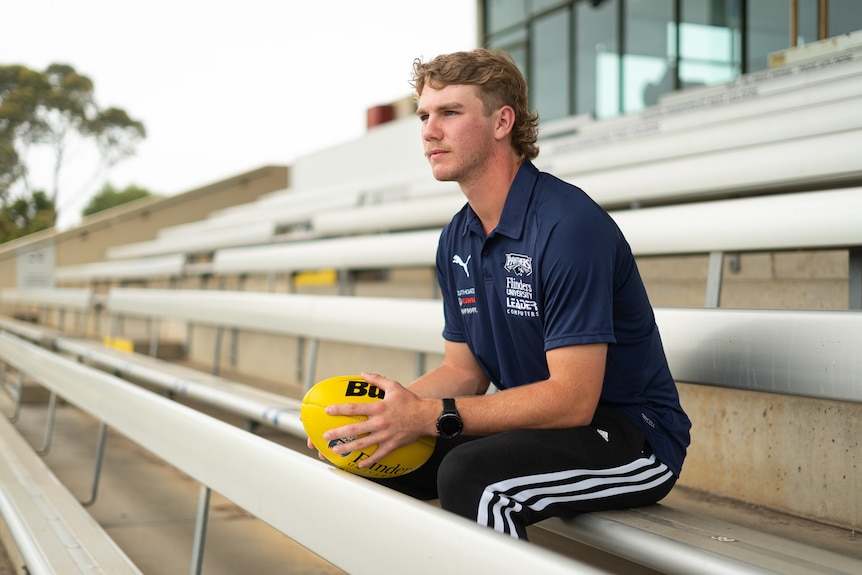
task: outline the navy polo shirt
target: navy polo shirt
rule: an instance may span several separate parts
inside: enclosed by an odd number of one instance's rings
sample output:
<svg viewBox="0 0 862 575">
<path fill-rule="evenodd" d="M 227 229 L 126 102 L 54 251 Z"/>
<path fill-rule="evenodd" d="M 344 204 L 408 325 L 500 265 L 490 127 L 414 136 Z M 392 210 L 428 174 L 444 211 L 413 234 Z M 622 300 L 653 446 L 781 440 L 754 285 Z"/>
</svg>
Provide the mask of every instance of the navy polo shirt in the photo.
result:
<svg viewBox="0 0 862 575">
<path fill-rule="evenodd" d="M 678 475 L 689 443 L 690 422 L 680 405 L 676 387 L 669 370 L 652 309 L 629 246 L 613 219 L 580 189 L 524 162 L 514 179 L 498 225 L 488 236 L 468 203 L 443 230 L 438 247 L 437 270 L 444 303 L 445 325 L 442 336 L 449 341 L 466 342 L 491 382 L 501 390 L 543 380 L 550 376 L 544 352 L 563 346 L 594 343 L 608 343 L 607 363 L 600 403 L 624 413 L 643 428 L 655 455 Z"/>
</svg>

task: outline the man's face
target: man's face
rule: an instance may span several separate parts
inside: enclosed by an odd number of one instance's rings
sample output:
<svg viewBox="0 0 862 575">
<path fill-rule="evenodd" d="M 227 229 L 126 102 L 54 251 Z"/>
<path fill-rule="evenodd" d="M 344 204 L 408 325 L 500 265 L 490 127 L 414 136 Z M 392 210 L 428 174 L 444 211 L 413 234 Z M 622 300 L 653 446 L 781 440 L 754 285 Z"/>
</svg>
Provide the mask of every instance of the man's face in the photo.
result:
<svg viewBox="0 0 862 575">
<path fill-rule="evenodd" d="M 469 183 L 481 177 L 494 144 L 494 125 L 496 114 L 486 115 L 476 87 L 471 85 L 451 85 L 436 89 L 426 85 L 418 99 L 417 115 L 423 124 L 421 133 L 425 152 L 435 178 L 441 181 L 456 181 L 462 184 Z"/>
</svg>

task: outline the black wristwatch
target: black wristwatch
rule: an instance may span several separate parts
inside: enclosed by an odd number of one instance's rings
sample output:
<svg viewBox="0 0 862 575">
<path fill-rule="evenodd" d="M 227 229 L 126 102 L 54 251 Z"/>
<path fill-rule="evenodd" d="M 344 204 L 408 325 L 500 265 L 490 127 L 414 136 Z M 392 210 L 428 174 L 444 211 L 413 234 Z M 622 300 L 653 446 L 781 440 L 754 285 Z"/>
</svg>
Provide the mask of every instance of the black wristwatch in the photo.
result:
<svg viewBox="0 0 862 575">
<path fill-rule="evenodd" d="M 463 422 L 456 408 L 455 399 L 451 398 L 446 398 L 442 400 L 443 408 L 441 413 L 438 418 L 436 426 L 439 434 L 442 438 L 450 439 L 458 436 L 463 431 Z"/>
</svg>

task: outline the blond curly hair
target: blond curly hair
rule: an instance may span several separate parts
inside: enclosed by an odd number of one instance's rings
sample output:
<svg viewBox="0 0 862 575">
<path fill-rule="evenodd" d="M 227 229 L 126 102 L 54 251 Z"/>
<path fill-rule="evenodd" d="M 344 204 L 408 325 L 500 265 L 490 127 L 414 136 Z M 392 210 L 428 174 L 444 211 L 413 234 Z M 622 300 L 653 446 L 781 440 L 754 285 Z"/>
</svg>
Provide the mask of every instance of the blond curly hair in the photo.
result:
<svg viewBox="0 0 862 575">
<path fill-rule="evenodd" d="M 536 143 L 538 136 L 538 114 L 530 111 L 527 94 L 527 84 L 514 61 L 508 53 L 500 50 L 478 49 L 441 55 L 427 62 L 416 59 L 413 64 L 413 82 L 417 100 L 426 85 L 438 90 L 449 85 L 473 85 L 478 88 L 486 116 L 505 105 L 511 106 L 515 113 L 515 124 L 512 131 L 512 146 L 519 156 L 529 160 L 533 159 L 540 153 Z"/>
</svg>

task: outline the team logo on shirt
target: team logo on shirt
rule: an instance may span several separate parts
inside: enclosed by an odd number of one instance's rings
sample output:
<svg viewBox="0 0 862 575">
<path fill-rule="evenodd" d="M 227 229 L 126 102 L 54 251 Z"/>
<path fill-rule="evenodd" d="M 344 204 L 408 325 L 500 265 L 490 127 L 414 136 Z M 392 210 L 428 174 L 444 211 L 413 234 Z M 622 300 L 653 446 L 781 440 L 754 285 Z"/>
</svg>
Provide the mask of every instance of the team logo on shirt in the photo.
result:
<svg viewBox="0 0 862 575">
<path fill-rule="evenodd" d="M 469 269 L 468 268 L 468 264 L 472 256 L 468 255 L 466 260 L 463 260 L 460 255 L 456 254 L 453 256 L 452 263 L 456 264 L 463 268 L 465 273 L 468 278 L 470 277 Z"/>
<path fill-rule="evenodd" d="M 507 253 L 504 265 L 506 271 L 519 277 L 506 276 L 505 294 L 506 314 L 529 318 L 540 316 L 532 284 L 526 276 L 530 276 L 533 272 L 532 257 L 520 254 Z"/>
<path fill-rule="evenodd" d="M 538 306 L 534 298 L 533 285 L 514 277 L 506 277 L 506 306 L 508 314 L 524 317 L 538 317 Z"/>
<path fill-rule="evenodd" d="M 506 255 L 506 260 L 504 264 L 504 269 L 508 272 L 512 272 L 519 276 L 527 276 L 531 275 L 533 271 L 532 262 L 532 257 L 519 254 L 510 253 Z"/>
</svg>

